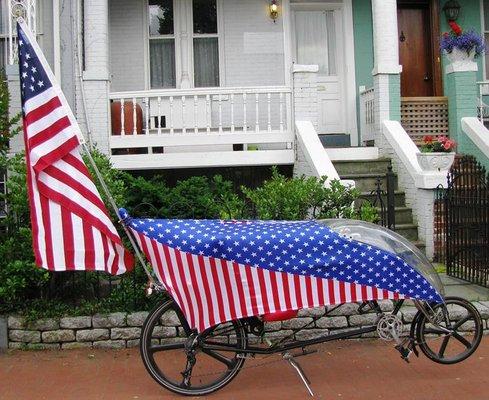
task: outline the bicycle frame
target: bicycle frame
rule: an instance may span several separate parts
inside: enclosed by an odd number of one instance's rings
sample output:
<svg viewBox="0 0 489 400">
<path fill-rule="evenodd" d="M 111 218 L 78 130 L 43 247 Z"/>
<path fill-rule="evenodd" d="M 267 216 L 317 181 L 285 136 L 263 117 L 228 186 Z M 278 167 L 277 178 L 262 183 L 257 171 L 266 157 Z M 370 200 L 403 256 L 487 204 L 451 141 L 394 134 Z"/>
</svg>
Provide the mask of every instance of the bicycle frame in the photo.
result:
<svg viewBox="0 0 489 400">
<path fill-rule="evenodd" d="M 334 334 L 325 335 L 312 339 L 300 340 L 296 340 L 290 343 L 284 344 L 280 341 L 276 344 L 268 348 L 263 348 L 255 346 L 250 346 L 237 352 L 244 355 L 268 355 L 286 352 L 295 349 L 300 348 L 304 349 L 306 347 L 331 341 L 348 338 L 376 331 L 377 329 L 377 324 L 357 328 L 352 328 L 347 331 Z M 231 348 L 231 345 L 227 346 L 226 344 L 212 345 L 213 344 L 203 342 L 201 345 L 202 349 L 225 352 L 226 351 L 236 352 L 236 348 Z M 371 308 L 375 310 L 377 315 L 386 314 L 381 311 L 377 301 L 362 302 L 361 308 L 365 304 L 371 304 Z M 422 303 L 422 302 L 415 301 L 416 308 L 421 312 L 431 319 L 431 317 Z M 399 300 L 390 314 L 397 315 L 405 300 Z M 339 305 L 328 312 L 326 312 L 320 317 L 316 317 L 312 322 L 320 318 L 329 315 L 327 314 L 340 306 Z M 307 325 L 295 331 L 294 333 L 304 330 Z"/>
</svg>

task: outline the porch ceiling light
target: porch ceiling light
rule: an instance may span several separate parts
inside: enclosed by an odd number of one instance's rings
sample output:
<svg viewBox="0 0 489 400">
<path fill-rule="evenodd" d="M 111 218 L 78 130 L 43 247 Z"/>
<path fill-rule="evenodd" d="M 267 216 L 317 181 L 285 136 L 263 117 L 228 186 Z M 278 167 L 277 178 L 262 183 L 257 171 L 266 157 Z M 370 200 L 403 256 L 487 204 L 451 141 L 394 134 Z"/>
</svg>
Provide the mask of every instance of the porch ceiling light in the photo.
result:
<svg viewBox="0 0 489 400">
<path fill-rule="evenodd" d="M 457 0 L 448 0 L 443 7 L 443 10 L 448 21 L 456 21 L 458 18 L 461 6 Z"/>
<path fill-rule="evenodd" d="M 275 23 L 278 16 L 278 7 L 277 0 L 271 0 L 269 8 L 270 14 L 270 16 L 273 20 Z"/>
</svg>

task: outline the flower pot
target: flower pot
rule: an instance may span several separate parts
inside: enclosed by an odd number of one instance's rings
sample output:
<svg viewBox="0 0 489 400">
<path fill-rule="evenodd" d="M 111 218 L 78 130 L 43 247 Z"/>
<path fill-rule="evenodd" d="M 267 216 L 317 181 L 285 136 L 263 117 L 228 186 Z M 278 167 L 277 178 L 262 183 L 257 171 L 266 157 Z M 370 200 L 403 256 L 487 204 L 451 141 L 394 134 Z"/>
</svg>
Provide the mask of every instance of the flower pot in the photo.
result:
<svg viewBox="0 0 489 400">
<path fill-rule="evenodd" d="M 447 57 L 451 63 L 460 62 L 473 62 L 475 57 L 475 48 L 474 48 L 469 52 L 457 48 L 453 48 L 453 50 L 449 53 L 447 53 Z"/>
<path fill-rule="evenodd" d="M 443 152 L 439 152 L 423 153 L 419 152 L 417 155 L 418 162 L 421 167 L 423 171 L 427 172 L 444 171 L 448 171 L 452 165 L 454 161 L 456 152 L 451 152 L 447 153 Z"/>
</svg>

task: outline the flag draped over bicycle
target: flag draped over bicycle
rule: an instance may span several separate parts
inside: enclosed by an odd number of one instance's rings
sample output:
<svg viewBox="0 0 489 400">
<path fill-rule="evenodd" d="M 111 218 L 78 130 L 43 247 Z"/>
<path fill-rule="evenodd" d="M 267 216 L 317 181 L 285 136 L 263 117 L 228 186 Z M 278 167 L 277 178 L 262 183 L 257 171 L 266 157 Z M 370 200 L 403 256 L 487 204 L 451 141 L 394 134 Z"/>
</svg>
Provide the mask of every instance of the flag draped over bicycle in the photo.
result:
<svg viewBox="0 0 489 400">
<path fill-rule="evenodd" d="M 418 272 L 396 255 L 340 235 L 326 226 L 315 221 L 244 221 L 131 219 L 125 210 L 121 210 L 121 215 L 136 237 L 140 246 L 155 270 L 157 277 L 178 303 L 191 326 L 201 331 L 220 322 L 269 313 L 351 302 L 373 300 L 410 298 L 437 301 L 442 300 L 435 288 Z"/>
</svg>

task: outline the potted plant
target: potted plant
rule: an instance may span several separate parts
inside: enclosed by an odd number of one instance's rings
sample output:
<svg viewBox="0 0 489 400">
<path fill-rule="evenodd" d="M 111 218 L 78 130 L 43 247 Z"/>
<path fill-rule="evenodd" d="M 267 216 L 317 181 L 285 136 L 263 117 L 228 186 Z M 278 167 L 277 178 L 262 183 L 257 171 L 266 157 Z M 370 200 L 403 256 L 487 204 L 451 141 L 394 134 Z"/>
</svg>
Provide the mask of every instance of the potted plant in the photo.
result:
<svg viewBox="0 0 489 400">
<path fill-rule="evenodd" d="M 483 55 L 485 48 L 485 41 L 483 37 L 473 29 L 464 30 L 454 21 L 449 21 L 451 32 L 446 32 L 442 35 L 440 47 L 442 51 L 444 51 L 448 58 L 452 63 L 457 62 L 473 61 L 477 57 Z"/>
<path fill-rule="evenodd" d="M 456 142 L 445 136 L 441 136 L 437 138 L 429 135 L 423 137 L 423 144 L 420 149 L 421 152 L 417 154 L 418 163 L 424 171 L 430 172 L 431 171 L 448 171 L 453 163 L 455 158 L 455 152 Z"/>
</svg>

